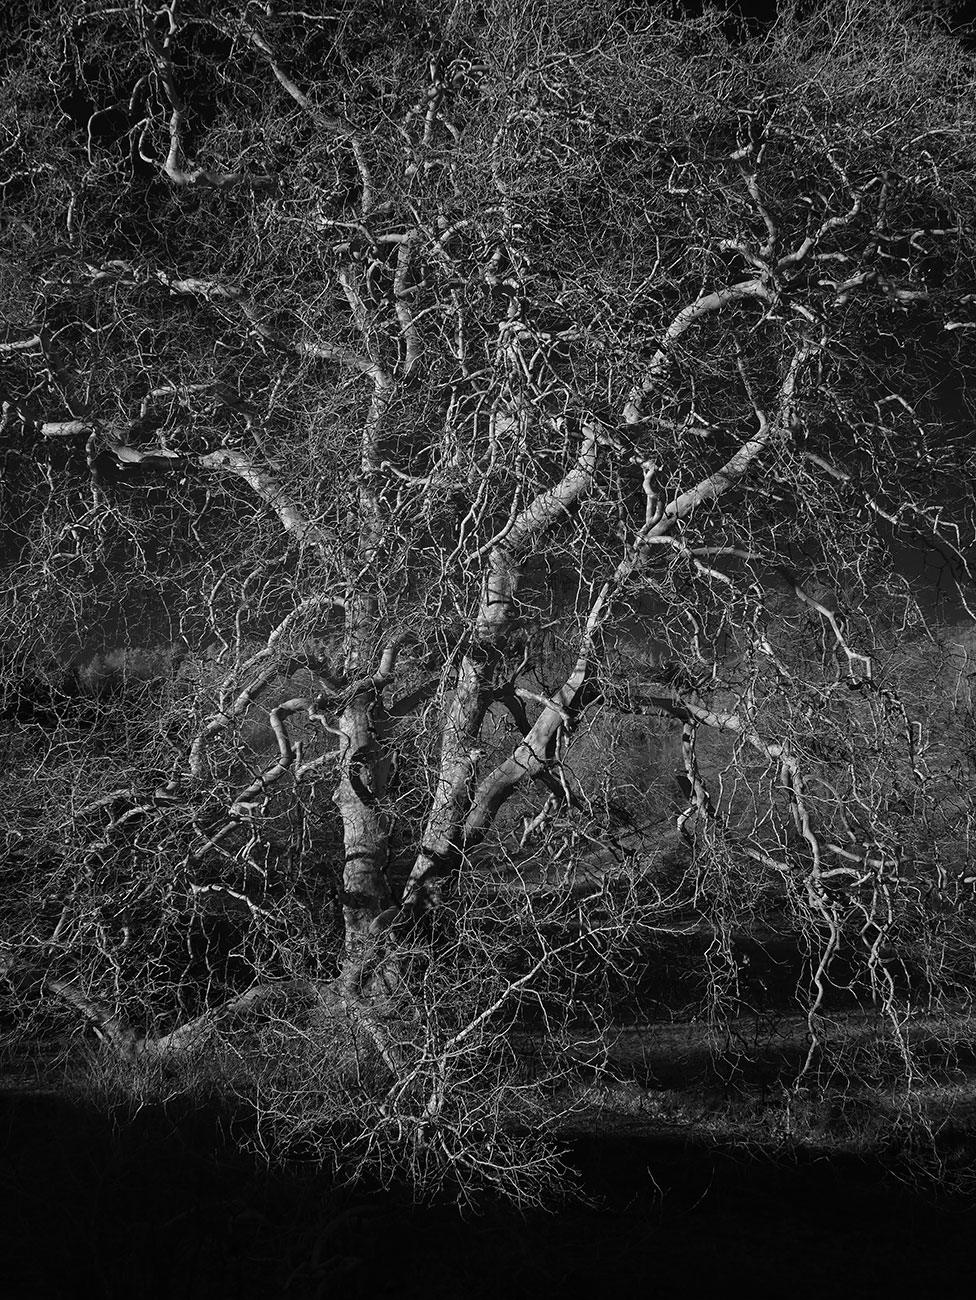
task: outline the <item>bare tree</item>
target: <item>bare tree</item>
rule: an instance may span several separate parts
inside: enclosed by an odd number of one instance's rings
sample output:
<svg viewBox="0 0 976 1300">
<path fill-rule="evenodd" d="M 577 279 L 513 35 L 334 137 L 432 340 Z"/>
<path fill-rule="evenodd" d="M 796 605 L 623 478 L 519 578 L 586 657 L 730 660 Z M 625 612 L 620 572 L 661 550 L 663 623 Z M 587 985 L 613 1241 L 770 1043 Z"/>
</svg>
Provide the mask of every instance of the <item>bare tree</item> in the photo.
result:
<svg viewBox="0 0 976 1300">
<path fill-rule="evenodd" d="M 344 1119 L 358 1158 L 394 1165 L 406 1150 L 425 1181 L 454 1170 L 527 1196 L 540 1192 L 553 1151 L 524 1137 L 527 1116 L 544 1136 L 576 1044 L 624 1002 L 634 956 L 653 961 L 654 934 L 707 933 L 712 994 L 733 1010 L 739 970 L 730 935 L 773 927 L 807 945 L 808 1074 L 821 1052 L 839 953 L 856 996 L 881 1009 L 912 1075 L 905 1006 L 970 996 L 951 955 L 971 951 L 968 650 L 972 633 L 973 70 L 937 24 L 883 4 L 830 4 L 746 38 L 717 13 L 677 21 L 608 4 L 433 4 L 416 13 L 364 2 L 300 10 L 190 3 L 104 9 L 56 4 L 44 30 L 25 30 L 5 75 L 3 139 L 6 645 L 8 887 L 4 902 L 11 977 L 82 1012 L 124 1057 L 174 1058 L 191 1045 L 229 1044 L 242 1014 L 265 1014 L 264 1105 L 289 1133 Z M 298 1104 L 284 1060 L 341 1080 L 318 1112 Z M 549 1062 L 526 1084 L 510 1030 L 533 1025 Z"/>
</svg>

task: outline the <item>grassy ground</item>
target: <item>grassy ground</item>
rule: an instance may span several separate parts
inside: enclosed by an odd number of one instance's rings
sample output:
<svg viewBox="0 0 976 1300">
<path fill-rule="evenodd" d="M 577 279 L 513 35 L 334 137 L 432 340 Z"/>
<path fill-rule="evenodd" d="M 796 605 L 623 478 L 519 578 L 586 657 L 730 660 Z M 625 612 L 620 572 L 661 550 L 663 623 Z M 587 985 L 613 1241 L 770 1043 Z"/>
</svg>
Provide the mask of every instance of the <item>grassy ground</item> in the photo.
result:
<svg viewBox="0 0 976 1300">
<path fill-rule="evenodd" d="M 960 1017 L 948 1028 L 944 1020 L 919 1018 L 900 1040 L 882 1026 L 871 1015 L 845 1013 L 817 1025 L 824 1047 L 814 1053 L 807 1078 L 798 1078 L 810 1048 L 810 1026 L 799 1016 L 731 1021 L 718 1030 L 701 1023 L 659 1023 L 619 1029 L 611 1045 L 605 1075 L 574 1090 L 579 1108 L 568 1127 L 576 1133 L 629 1134 L 724 1142 L 772 1155 L 789 1151 L 852 1153 L 884 1159 L 908 1147 L 915 1162 L 925 1163 L 935 1178 L 976 1183 L 976 1020 Z M 902 1048 L 908 1049 L 914 1072 L 907 1064 Z"/>
</svg>

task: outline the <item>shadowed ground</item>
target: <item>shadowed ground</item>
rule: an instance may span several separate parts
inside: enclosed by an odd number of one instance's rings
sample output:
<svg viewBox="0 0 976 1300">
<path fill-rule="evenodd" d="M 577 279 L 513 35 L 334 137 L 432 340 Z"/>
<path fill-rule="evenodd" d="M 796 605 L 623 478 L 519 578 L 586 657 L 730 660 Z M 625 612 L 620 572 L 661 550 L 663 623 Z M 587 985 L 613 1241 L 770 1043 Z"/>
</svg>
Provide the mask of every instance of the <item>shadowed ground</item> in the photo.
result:
<svg viewBox="0 0 976 1300">
<path fill-rule="evenodd" d="M 124 1119 L 72 1104 L 55 1094 L 0 1093 L 5 1296 L 76 1299 L 234 1297 L 456 1297 L 650 1294 L 689 1297 L 725 1294 L 883 1296 L 969 1293 L 975 1212 L 965 1200 L 940 1197 L 885 1179 L 878 1164 L 845 1156 L 808 1155 L 780 1163 L 733 1153 L 720 1144 L 635 1135 L 576 1138 L 573 1154 L 596 1205 L 525 1218 L 497 1206 L 465 1220 L 450 1206 L 421 1210 L 396 1193 L 332 1188 L 324 1177 L 273 1175 L 239 1154 L 229 1120 L 201 1112 L 179 1115 L 154 1107 Z"/>
</svg>

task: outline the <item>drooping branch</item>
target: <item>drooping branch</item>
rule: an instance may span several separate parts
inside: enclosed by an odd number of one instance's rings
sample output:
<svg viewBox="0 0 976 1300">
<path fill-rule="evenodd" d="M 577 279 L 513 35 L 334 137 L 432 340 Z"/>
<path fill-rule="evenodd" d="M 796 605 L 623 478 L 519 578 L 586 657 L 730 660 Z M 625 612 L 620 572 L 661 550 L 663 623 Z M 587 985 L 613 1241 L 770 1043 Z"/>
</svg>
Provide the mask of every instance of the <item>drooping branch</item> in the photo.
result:
<svg viewBox="0 0 976 1300">
<path fill-rule="evenodd" d="M 89 997 L 76 983 L 51 977 L 44 981 L 48 989 L 77 1010 L 91 1025 L 117 1056 L 130 1062 L 143 1058 L 165 1059 L 208 1044 L 228 1019 L 246 1012 L 258 1011 L 268 1002 L 297 994 L 310 1001 L 336 1001 L 329 988 L 308 980 L 292 979 L 259 984 L 165 1033 L 158 1035 L 143 1035 L 123 1023 L 120 1017 L 99 1000 Z"/>
<path fill-rule="evenodd" d="M 199 462 L 204 469 L 228 471 L 243 480 L 257 495 L 274 509 L 285 531 L 291 534 L 300 542 L 325 543 L 325 538 L 316 525 L 311 523 L 299 506 L 293 501 L 274 474 L 258 466 L 250 457 L 239 451 L 228 448 L 203 455 Z"/>
<path fill-rule="evenodd" d="M 132 1029 L 126 1026 L 118 1015 L 96 999 L 90 997 L 75 983 L 50 977 L 46 982 L 47 987 L 83 1015 L 95 1029 L 101 1038 L 123 1059 L 132 1060 L 141 1053 L 142 1041 Z"/>
<path fill-rule="evenodd" d="M 263 37 L 252 28 L 244 27 L 248 40 L 265 58 L 272 73 L 283 89 L 315 123 L 334 137 L 347 142 L 353 154 L 362 184 L 360 207 L 363 217 L 367 216 L 373 210 L 376 200 L 376 192 L 363 138 L 351 126 L 337 118 L 327 114 L 317 107 L 284 70 L 271 47 Z"/>
<path fill-rule="evenodd" d="M 274 184 L 274 178 L 266 174 L 252 174 L 242 170 L 219 172 L 202 167 L 186 167 L 183 143 L 185 128 L 185 108 L 177 85 L 172 62 L 169 53 L 174 29 L 170 12 L 170 31 L 161 45 L 156 39 L 140 0 L 136 12 L 145 48 L 150 57 L 159 83 L 162 87 L 170 108 L 168 120 L 169 145 L 161 170 L 173 184 L 179 186 L 204 186 L 217 189 L 224 189 L 243 184 L 256 188 L 266 187 Z"/>
</svg>

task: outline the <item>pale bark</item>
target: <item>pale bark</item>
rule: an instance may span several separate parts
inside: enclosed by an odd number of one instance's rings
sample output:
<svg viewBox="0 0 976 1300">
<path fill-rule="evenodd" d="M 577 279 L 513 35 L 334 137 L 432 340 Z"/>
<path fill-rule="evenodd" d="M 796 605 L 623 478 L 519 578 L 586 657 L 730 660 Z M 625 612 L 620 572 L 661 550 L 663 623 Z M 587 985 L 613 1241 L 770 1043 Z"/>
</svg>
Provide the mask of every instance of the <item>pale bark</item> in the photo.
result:
<svg viewBox="0 0 976 1300">
<path fill-rule="evenodd" d="M 373 920 L 391 905 L 391 894 L 387 878 L 389 821 L 383 805 L 386 793 L 386 768 L 379 755 L 374 718 L 375 701 L 360 699 L 347 706 L 339 717 L 340 747 L 340 773 L 333 799 L 341 815 L 343 828 L 343 909 L 348 957 L 357 959 L 363 955 L 363 946 Z"/>
<path fill-rule="evenodd" d="M 200 463 L 205 469 L 229 471 L 244 481 L 257 495 L 274 509 L 284 529 L 301 541 L 323 541 L 321 535 L 297 504 L 291 500 L 274 473 L 257 465 L 249 456 L 233 449 L 224 449 L 201 456 Z"/>
<path fill-rule="evenodd" d="M 423 906 L 438 900 L 438 879 L 457 864 L 459 855 L 467 846 L 461 834 L 475 787 L 480 752 L 477 743 L 490 699 L 487 684 L 492 678 L 493 660 L 504 651 L 506 635 L 512 621 L 522 560 L 531 545 L 586 493 L 592 482 L 598 446 L 595 427 L 585 424 L 582 431 L 583 444 L 575 465 L 559 483 L 530 502 L 490 550 L 478 613 L 468 650 L 462 659 L 453 696 L 444 722 L 441 760 L 437 783 L 420 850 L 414 864 L 403 897 L 403 906 Z"/>
</svg>

